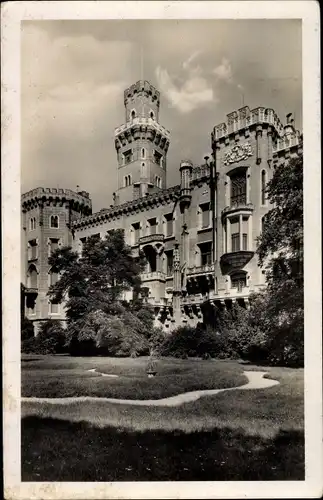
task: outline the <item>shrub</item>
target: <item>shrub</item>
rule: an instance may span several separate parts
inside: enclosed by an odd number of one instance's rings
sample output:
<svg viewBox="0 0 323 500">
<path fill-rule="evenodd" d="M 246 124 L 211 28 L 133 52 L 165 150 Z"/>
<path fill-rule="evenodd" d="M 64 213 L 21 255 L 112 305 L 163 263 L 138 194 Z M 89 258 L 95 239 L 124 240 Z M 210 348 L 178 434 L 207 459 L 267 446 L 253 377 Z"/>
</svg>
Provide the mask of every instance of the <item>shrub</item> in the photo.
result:
<svg viewBox="0 0 323 500">
<path fill-rule="evenodd" d="M 23 342 L 34 337 L 34 327 L 33 322 L 28 319 L 27 317 L 23 317 L 21 323 L 21 341 Z"/>
<path fill-rule="evenodd" d="M 66 336 L 65 331 L 62 326 L 60 320 L 48 320 L 41 324 L 40 330 L 37 336 L 23 341 L 22 346 L 22 352 L 26 353 L 43 354 L 58 354 L 66 352 Z"/>
<path fill-rule="evenodd" d="M 145 355 L 149 353 L 149 343 L 147 339 L 147 325 L 140 320 L 137 316 L 125 308 L 121 306 L 119 312 L 118 316 L 112 315 L 100 310 L 94 311 L 88 314 L 86 319 L 70 324 L 69 329 L 70 347 L 69 351 L 71 355 L 92 355 L 118 356 L 122 357 L 131 356 Z"/>
</svg>

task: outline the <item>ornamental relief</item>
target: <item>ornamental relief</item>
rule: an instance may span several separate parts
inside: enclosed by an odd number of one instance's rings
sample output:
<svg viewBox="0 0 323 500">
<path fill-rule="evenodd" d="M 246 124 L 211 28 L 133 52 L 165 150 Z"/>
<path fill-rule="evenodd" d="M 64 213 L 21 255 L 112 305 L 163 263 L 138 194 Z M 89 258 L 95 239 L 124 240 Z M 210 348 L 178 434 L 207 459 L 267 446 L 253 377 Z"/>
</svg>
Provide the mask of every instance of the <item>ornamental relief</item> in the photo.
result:
<svg viewBox="0 0 323 500">
<path fill-rule="evenodd" d="M 237 145 L 230 149 L 224 156 L 223 162 L 225 166 L 227 166 L 233 163 L 245 160 L 249 157 L 253 155 L 253 153 L 252 148 L 250 143 L 246 143 L 241 145 Z"/>
</svg>

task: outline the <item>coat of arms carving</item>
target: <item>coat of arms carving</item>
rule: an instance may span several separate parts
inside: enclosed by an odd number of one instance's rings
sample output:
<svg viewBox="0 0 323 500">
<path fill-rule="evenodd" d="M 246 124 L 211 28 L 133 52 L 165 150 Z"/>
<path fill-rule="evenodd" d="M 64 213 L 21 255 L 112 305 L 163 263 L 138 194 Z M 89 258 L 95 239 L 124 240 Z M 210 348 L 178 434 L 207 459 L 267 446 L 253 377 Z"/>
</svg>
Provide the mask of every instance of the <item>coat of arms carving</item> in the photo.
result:
<svg viewBox="0 0 323 500">
<path fill-rule="evenodd" d="M 227 166 L 233 163 L 238 162 L 244 160 L 253 155 L 253 153 L 252 148 L 250 143 L 246 143 L 241 145 L 237 145 L 232 148 L 224 155 L 224 159 L 223 161 L 225 166 Z"/>
</svg>

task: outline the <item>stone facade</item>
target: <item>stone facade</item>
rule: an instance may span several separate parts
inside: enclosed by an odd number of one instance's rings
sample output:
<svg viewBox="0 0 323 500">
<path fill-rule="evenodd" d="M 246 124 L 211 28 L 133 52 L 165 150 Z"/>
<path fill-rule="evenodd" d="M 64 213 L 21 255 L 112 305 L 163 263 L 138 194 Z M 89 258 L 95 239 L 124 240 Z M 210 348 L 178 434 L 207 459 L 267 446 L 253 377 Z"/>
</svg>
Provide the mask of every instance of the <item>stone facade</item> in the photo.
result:
<svg viewBox="0 0 323 500">
<path fill-rule="evenodd" d="M 147 82 L 140 81 L 125 91 L 126 124 L 114 130 L 118 164 L 118 190 L 114 196 L 114 206 L 91 215 L 91 203 L 86 193 L 66 193 L 55 197 L 43 190 L 40 197 L 33 191 L 23 196 L 24 228 L 24 249 L 27 265 L 25 277 L 28 287 L 28 266 L 31 262 L 27 257 L 27 244 L 30 238 L 39 238 L 39 260 L 34 262 L 39 273 L 36 309 L 32 312 L 27 308 L 28 318 L 38 320 L 49 317 L 49 305 L 46 296 L 48 285 L 48 240 L 56 235 L 62 244 L 70 243 L 80 253 L 85 239 L 94 234 L 105 235 L 110 229 L 123 228 L 127 244 L 132 246 L 134 254 L 141 248 L 147 258 L 147 267 L 142 276 L 143 285 L 149 289 L 148 302 L 154 310 L 156 324 L 170 331 L 177 325 L 194 325 L 203 320 L 206 310 L 210 311 L 215 304 L 227 306 L 236 301 L 247 308 L 249 294 L 265 287 L 264 276 L 257 263 L 256 241 L 261 232 L 263 217 L 270 208 L 263 188 L 272 176 L 274 164 L 301 153 L 302 139 L 289 117 L 285 127 L 272 109 L 260 108 L 250 110 L 247 106 L 227 115 L 227 121 L 215 127 L 212 132 L 212 157 L 200 166 L 195 166 L 188 160 L 182 161 L 180 167 L 180 185 L 164 188 L 166 181 L 166 157 L 170 139 L 169 132 L 159 125 L 159 92 Z M 43 225 L 30 232 L 27 223 L 27 218 L 40 217 L 43 210 Z M 60 217 L 60 228 L 56 231 L 48 226 L 49 217 L 57 213 Z M 131 146 L 133 156 L 126 166 L 122 156 Z M 161 164 L 154 161 L 155 150 L 163 157 Z M 148 168 L 144 172 L 140 167 L 144 159 Z M 62 309 L 55 317 L 63 317 Z M 162 184 L 156 182 L 157 176 L 162 179 Z M 38 203 L 39 197 L 47 202 Z M 125 181 L 126 176 L 130 176 L 130 181 Z M 132 299 L 130 292 L 126 298 Z M 141 154 L 143 147 L 145 159 Z"/>
</svg>

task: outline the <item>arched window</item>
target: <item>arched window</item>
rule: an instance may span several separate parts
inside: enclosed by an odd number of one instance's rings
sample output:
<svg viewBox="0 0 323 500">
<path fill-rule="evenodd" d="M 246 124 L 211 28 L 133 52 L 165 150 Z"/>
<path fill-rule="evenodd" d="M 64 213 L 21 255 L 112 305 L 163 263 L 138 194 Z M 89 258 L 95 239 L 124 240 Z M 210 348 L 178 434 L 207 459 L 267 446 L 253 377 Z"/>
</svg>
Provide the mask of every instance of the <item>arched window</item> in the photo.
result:
<svg viewBox="0 0 323 500">
<path fill-rule="evenodd" d="M 262 170 L 261 175 L 261 204 L 264 205 L 266 204 L 266 171 L 264 170 Z"/>
<path fill-rule="evenodd" d="M 131 111 L 131 119 L 137 118 L 136 117 L 136 111 L 137 110 L 133 109 Z"/>
<path fill-rule="evenodd" d="M 125 176 L 124 179 L 124 187 L 127 187 L 128 183 L 128 176 Z"/>
<path fill-rule="evenodd" d="M 237 272 L 233 274 L 231 274 L 231 288 L 235 288 L 239 291 L 241 291 L 247 285 L 246 280 L 246 273 L 242 271 L 241 272 Z"/>
<path fill-rule="evenodd" d="M 32 217 L 29 221 L 29 227 L 30 231 L 35 230 L 36 228 L 36 221 L 35 217 Z"/>
<path fill-rule="evenodd" d="M 131 175 L 128 175 L 128 186 L 130 186 L 132 182 Z"/>
<path fill-rule="evenodd" d="M 153 121 L 155 119 L 155 115 L 154 111 L 151 110 L 150 113 L 150 117 Z"/>
<path fill-rule="evenodd" d="M 142 160 L 143 159 L 145 159 L 146 155 L 146 153 L 145 148 L 142 148 L 141 153 Z"/>
<path fill-rule="evenodd" d="M 38 287 L 38 273 L 35 265 L 32 264 L 29 268 L 28 270 L 27 277 L 27 282 L 28 288 L 33 288 L 37 289 Z"/>
<path fill-rule="evenodd" d="M 58 228 L 59 226 L 59 217 L 56 215 L 51 215 L 50 218 L 50 228 Z"/>
</svg>

